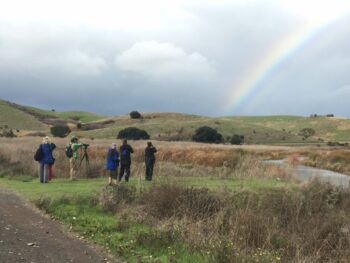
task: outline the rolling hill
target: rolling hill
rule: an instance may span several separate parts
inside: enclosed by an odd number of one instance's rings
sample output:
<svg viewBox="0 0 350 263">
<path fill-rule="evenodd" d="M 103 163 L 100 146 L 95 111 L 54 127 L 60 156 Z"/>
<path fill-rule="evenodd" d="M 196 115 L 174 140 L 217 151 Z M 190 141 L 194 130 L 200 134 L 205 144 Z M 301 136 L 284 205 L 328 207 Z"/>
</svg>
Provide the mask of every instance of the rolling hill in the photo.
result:
<svg viewBox="0 0 350 263">
<path fill-rule="evenodd" d="M 315 144 L 321 144 L 328 141 L 333 141 L 350 142 L 350 119 L 333 117 L 314 117 L 314 118 L 298 116 L 240 116 L 208 117 L 195 115 L 175 113 L 142 113 L 143 119 L 132 119 L 127 115 L 116 116 L 110 117 L 98 114 L 80 111 L 64 112 L 54 112 L 8 102 L 0 100 L 0 127 L 8 126 L 9 128 L 44 132 L 48 133 L 51 125 L 64 124 L 69 124 L 75 134 L 82 137 L 95 138 L 115 138 L 120 130 L 131 126 L 146 130 L 150 135 L 152 139 L 163 140 L 190 140 L 196 129 L 202 126 L 209 126 L 218 130 L 226 140 L 234 134 L 243 135 L 246 143 L 255 144 L 302 144 L 306 143 Z M 307 138 L 301 135 L 300 131 L 305 128 L 310 128 L 314 130 L 315 134 Z M 82 123 L 82 128 L 77 129 L 77 123 Z"/>
</svg>

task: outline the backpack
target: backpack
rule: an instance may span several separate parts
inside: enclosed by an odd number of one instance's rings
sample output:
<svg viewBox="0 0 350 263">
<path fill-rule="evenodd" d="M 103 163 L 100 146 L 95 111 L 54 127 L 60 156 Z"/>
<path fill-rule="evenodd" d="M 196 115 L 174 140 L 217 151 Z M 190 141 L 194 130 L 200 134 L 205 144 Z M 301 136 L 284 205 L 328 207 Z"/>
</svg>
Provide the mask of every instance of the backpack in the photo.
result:
<svg viewBox="0 0 350 263">
<path fill-rule="evenodd" d="M 65 153 L 68 158 L 72 158 L 73 156 L 73 150 L 71 146 L 72 145 L 68 145 L 65 149 Z"/>
<path fill-rule="evenodd" d="M 126 147 L 124 147 L 121 151 L 121 156 L 125 157 L 130 156 L 130 152 L 128 148 Z"/>
<path fill-rule="evenodd" d="M 38 149 L 36 151 L 34 156 L 34 160 L 40 162 L 44 157 L 43 150 L 42 152 L 41 144 Z"/>
</svg>

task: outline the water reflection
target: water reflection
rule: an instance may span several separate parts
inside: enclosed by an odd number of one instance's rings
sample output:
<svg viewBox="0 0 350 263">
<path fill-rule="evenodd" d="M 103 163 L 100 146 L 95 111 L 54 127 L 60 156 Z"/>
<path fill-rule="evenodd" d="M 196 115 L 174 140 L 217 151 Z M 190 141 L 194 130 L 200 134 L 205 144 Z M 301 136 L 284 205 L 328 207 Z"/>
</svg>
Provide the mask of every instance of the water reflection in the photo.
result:
<svg viewBox="0 0 350 263">
<path fill-rule="evenodd" d="M 267 164 L 284 165 L 287 170 L 287 172 L 292 174 L 296 178 L 302 181 L 309 181 L 314 178 L 318 178 L 321 182 L 327 182 L 335 186 L 339 186 L 348 187 L 350 183 L 350 176 L 343 174 L 327 170 L 312 167 L 301 165 L 297 165 L 293 166 L 288 164 L 285 160 L 270 160 L 264 162 Z"/>
</svg>

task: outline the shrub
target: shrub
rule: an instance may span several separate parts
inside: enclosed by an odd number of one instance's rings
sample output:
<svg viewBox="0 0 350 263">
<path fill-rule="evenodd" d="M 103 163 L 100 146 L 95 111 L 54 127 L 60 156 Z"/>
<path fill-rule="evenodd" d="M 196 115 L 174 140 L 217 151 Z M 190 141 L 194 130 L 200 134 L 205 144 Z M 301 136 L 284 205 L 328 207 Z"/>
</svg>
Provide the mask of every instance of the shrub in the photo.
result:
<svg viewBox="0 0 350 263">
<path fill-rule="evenodd" d="M 16 136 L 13 131 L 12 129 L 5 128 L 4 130 L 3 128 L 2 134 L 1 136 L 9 138 L 17 137 Z"/>
<path fill-rule="evenodd" d="M 78 116 L 71 116 L 67 118 L 75 121 L 79 121 L 80 119 L 80 117 Z"/>
<path fill-rule="evenodd" d="M 138 119 L 142 118 L 142 115 L 137 111 L 131 111 L 129 114 L 131 119 Z"/>
<path fill-rule="evenodd" d="M 244 136 L 235 134 L 231 137 L 230 143 L 236 145 L 240 145 L 242 144 L 244 140 Z"/>
<path fill-rule="evenodd" d="M 208 218 L 216 214 L 223 206 L 224 201 L 220 194 L 213 192 L 206 188 L 202 188 L 198 189 L 175 184 L 164 183 L 159 185 L 155 185 L 147 191 L 141 193 L 140 200 L 147 205 L 148 212 L 153 216 L 159 219 L 169 218 L 173 217 L 182 218 L 186 217 L 198 220 Z"/>
<path fill-rule="evenodd" d="M 139 129 L 135 127 L 129 127 L 119 131 L 119 132 L 117 136 L 118 139 L 131 139 L 135 140 L 144 139 L 149 139 L 150 137 L 148 133 L 144 130 Z"/>
<path fill-rule="evenodd" d="M 192 140 L 198 142 L 219 143 L 222 142 L 223 137 L 222 136 L 222 135 L 212 128 L 207 126 L 202 126 L 196 130 L 194 135 L 192 136 Z"/>
<path fill-rule="evenodd" d="M 304 128 L 300 130 L 298 134 L 301 136 L 304 136 L 302 137 L 307 138 L 314 135 L 316 133 L 314 129 L 310 128 Z"/>
<path fill-rule="evenodd" d="M 77 123 L 77 128 L 80 129 L 82 128 L 82 124 L 81 123 Z"/>
<path fill-rule="evenodd" d="M 54 126 L 50 128 L 51 134 L 56 137 L 61 137 L 61 138 L 65 137 L 71 132 L 70 128 L 66 125 L 56 125 L 58 126 Z"/>
<path fill-rule="evenodd" d="M 117 211 L 120 205 L 128 203 L 132 203 L 135 200 L 136 196 L 136 190 L 135 186 L 123 185 L 119 185 L 118 188 L 114 188 L 110 187 L 105 189 L 99 194 L 98 199 L 99 203 L 105 211 L 108 211 L 114 213 Z"/>
</svg>

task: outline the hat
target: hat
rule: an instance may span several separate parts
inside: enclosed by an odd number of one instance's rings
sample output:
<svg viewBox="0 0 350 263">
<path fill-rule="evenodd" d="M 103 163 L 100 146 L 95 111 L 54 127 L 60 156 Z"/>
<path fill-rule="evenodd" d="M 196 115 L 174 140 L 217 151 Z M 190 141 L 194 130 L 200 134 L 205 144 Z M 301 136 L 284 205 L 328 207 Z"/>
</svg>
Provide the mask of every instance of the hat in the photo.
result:
<svg viewBox="0 0 350 263">
<path fill-rule="evenodd" d="M 117 148 L 116 147 L 116 143 L 111 143 L 110 148 L 111 149 Z"/>
</svg>

